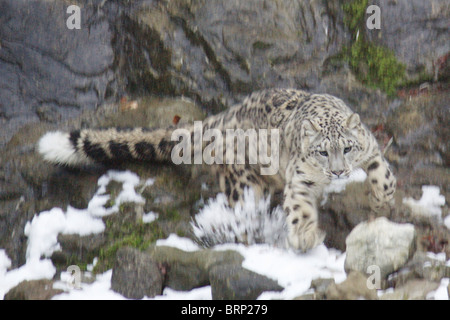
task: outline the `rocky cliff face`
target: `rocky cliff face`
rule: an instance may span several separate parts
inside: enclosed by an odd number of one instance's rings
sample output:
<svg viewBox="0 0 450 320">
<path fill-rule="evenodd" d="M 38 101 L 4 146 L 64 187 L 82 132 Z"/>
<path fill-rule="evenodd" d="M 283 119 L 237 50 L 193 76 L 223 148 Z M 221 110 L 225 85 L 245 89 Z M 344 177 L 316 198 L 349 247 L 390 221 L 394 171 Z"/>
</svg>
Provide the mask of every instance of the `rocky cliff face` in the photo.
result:
<svg viewBox="0 0 450 320">
<path fill-rule="evenodd" d="M 448 202 L 450 192 L 448 131 L 449 115 L 449 61 L 448 23 L 450 16 L 448 0 L 421 1 L 417 0 L 373 1 L 381 9 L 381 30 L 366 30 L 364 20 L 369 16 L 362 11 L 362 17 L 350 27 L 348 4 L 352 5 L 352 12 L 360 12 L 369 1 L 214 0 L 143 0 L 121 1 L 82 0 L 72 1 L 48 0 L 44 1 L 0 0 L 0 248 L 5 248 L 14 268 L 24 264 L 27 238 L 23 231 L 26 223 L 37 213 L 55 206 L 85 208 L 95 191 L 97 179 L 106 169 L 76 171 L 49 167 L 35 154 L 34 144 L 46 130 L 120 125 L 131 126 L 170 125 L 174 116 L 181 116 L 182 121 L 198 119 L 205 114 L 218 112 L 255 90 L 274 87 L 292 87 L 333 94 L 347 102 L 373 130 L 384 147 L 393 138 L 386 156 L 395 169 L 399 184 L 398 207 L 389 215 L 398 222 L 411 221 L 401 204 L 402 196 L 420 197 L 422 184 L 438 185 Z M 368 211 L 366 204 L 353 200 L 364 196 L 364 191 L 354 187 L 348 195 L 333 195 L 323 208 L 322 221 L 328 231 L 327 245 L 345 250 L 345 238 L 355 225 L 369 217 L 358 213 Z M 189 220 L 200 192 L 188 192 L 179 184 L 180 170 L 152 168 L 147 175 L 159 175 L 159 183 L 147 199 L 166 199 L 157 206 L 173 215 L 181 210 L 183 219 L 161 225 L 158 234 L 167 234 Z M 389 95 L 364 81 L 373 67 L 385 64 L 384 57 L 355 55 L 364 51 L 351 50 L 362 37 L 373 47 L 391 51 L 393 59 L 404 66 L 405 74 Z M 421 227 L 417 240 L 422 249 L 448 253 L 448 229 L 414 218 L 413 222 Z M 66 12 L 69 5 L 80 6 L 81 29 L 69 29 L 66 23 L 71 14 Z M 138 110 L 128 110 L 126 101 L 137 101 Z M 155 98 L 155 96 L 182 98 L 175 101 Z M 447 204 L 443 209 L 443 217 L 449 213 Z M 142 172 L 149 168 L 138 168 Z"/>
<path fill-rule="evenodd" d="M 61 1 L 13 1 L 3 0 L 0 4 L 0 69 L 2 73 L 0 89 L 0 119 L 2 126 L 0 133 L 0 145 L 4 146 L 19 128 L 29 122 L 56 122 L 77 116 L 84 110 L 93 110 L 106 101 L 116 101 L 124 95 L 160 94 L 190 96 L 211 112 L 231 104 L 252 91 L 269 87 L 294 87 L 324 92 L 333 90 L 345 99 L 347 94 L 332 89 L 345 79 L 332 77 L 338 71 L 345 71 L 345 61 L 342 57 L 342 51 L 355 40 L 342 9 L 346 2 L 306 1 L 219 0 L 215 1 L 188 0 L 166 1 L 76 1 L 72 3 Z M 366 33 L 369 40 L 393 50 L 397 59 L 405 64 L 410 79 L 437 79 L 446 77 L 447 54 L 450 50 L 446 36 L 449 7 L 445 1 L 405 1 L 392 2 L 374 1 L 381 9 L 381 30 L 361 28 L 360 33 Z M 71 3 L 80 6 L 80 29 L 69 29 L 66 24 L 71 15 L 66 10 Z"/>
</svg>

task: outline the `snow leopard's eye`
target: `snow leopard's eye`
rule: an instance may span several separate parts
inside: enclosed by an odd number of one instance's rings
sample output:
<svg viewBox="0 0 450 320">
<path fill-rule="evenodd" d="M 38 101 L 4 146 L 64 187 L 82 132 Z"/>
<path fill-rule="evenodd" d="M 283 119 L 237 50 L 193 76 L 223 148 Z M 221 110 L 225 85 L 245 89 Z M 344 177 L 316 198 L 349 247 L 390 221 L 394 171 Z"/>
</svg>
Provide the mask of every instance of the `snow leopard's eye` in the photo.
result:
<svg viewBox="0 0 450 320">
<path fill-rule="evenodd" d="M 348 147 L 344 148 L 344 154 L 345 154 L 351 151 L 352 149 L 351 145 L 350 147 Z"/>
<path fill-rule="evenodd" d="M 329 156 L 328 155 L 328 152 L 326 151 L 319 151 L 319 154 L 325 157 Z"/>
</svg>

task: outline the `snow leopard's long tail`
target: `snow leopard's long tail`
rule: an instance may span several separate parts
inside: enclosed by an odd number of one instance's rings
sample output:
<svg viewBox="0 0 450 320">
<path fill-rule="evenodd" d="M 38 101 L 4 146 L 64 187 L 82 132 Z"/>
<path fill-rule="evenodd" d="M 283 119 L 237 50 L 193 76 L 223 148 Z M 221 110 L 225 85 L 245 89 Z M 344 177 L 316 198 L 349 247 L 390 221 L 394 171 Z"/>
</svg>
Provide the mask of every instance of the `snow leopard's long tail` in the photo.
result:
<svg viewBox="0 0 450 320">
<path fill-rule="evenodd" d="M 42 137 L 38 143 L 38 150 L 45 160 L 51 163 L 62 165 L 77 166 L 95 163 L 95 162 L 106 163 L 118 161 L 128 161 L 132 160 L 158 162 L 169 161 L 171 158 L 171 153 L 174 146 L 177 142 L 171 140 L 172 129 L 151 129 L 141 128 L 125 129 L 112 128 L 99 130 L 87 129 L 78 130 L 67 133 L 59 131 L 49 132 Z"/>
</svg>

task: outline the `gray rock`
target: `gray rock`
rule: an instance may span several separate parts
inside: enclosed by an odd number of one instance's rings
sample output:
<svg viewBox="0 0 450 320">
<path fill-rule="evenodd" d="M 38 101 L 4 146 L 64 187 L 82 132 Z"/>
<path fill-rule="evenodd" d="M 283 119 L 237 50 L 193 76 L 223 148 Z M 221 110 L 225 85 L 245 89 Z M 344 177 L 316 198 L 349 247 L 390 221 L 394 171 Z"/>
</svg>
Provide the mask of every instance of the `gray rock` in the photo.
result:
<svg viewBox="0 0 450 320">
<path fill-rule="evenodd" d="M 403 285 L 397 288 L 392 292 L 387 293 L 383 294 L 380 298 L 382 300 L 424 300 L 429 292 L 435 291 L 439 287 L 440 283 L 438 282 L 434 282 L 422 279 L 415 279 L 407 282 Z"/>
<path fill-rule="evenodd" d="M 346 250 L 345 271 L 355 270 L 364 273 L 368 272 L 368 266 L 375 266 L 379 268 L 381 280 L 385 279 L 387 275 L 401 268 L 408 260 L 412 255 L 415 249 L 415 230 L 413 225 L 409 224 L 402 224 L 394 223 L 383 217 L 375 219 L 376 220 L 361 223 L 355 227 L 346 239 L 347 252 Z"/>
<path fill-rule="evenodd" d="M 147 254 L 132 248 L 125 247 L 118 250 L 115 263 L 113 269 L 111 284 L 112 289 L 128 298 L 135 299 L 142 299 L 144 296 L 151 297 L 162 294 L 163 284 L 163 276 L 156 262 Z"/>
<path fill-rule="evenodd" d="M 28 281 L 26 280 L 21 282 L 16 286 L 12 288 L 8 291 L 4 297 L 5 300 L 50 300 L 53 296 L 58 294 L 63 293 L 63 290 L 57 289 L 53 289 L 53 281 L 49 280 L 34 280 Z"/>
<path fill-rule="evenodd" d="M 332 284 L 335 285 L 335 280 L 333 279 L 324 279 L 321 278 L 317 279 L 313 279 L 311 282 L 311 289 L 314 289 L 313 299 L 320 300 L 325 298 L 326 292 L 327 290 Z"/>
<path fill-rule="evenodd" d="M 66 26 L 66 20 L 69 16 L 66 11 L 68 5 L 59 1 L 34 1 L 18 0 L 16 1 L 1 1 L 0 6 L 0 32 L 1 36 L 0 57 L 0 68 L 2 76 L 0 80 L 0 99 L 2 103 L 0 111 L 0 146 L 7 142 L 20 127 L 27 123 L 41 120 L 50 121 L 69 118 L 80 114 L 81 110 L 95 108 L 104 101 L 107 89 L 112 89 L 114 53 L 111 42 L 113 36 L 108 22 L 92 5 L 84 6 L 80 4 L 82 29 L 70 31 Z"/>
<path fill-rule="evenodd" d="M 70 264 L 82 262 L 87 263 L 92 263 L 93 258 L 97 257 L 101 249 L 106 244 L 107 240 L 103 233 L 84 236 L 77 235 L 69 234 L 71 235 L 59 234 L 57 240 L 61 247 L 61 251 L 55 251 L 51 257 L 52 262 L 56 265 L 66 266 Z"/>
<path fill-rule="evenodd" d="M 332 193 L 328 194 L 326 203 L 324 205 L 321 209 L 321 213 L 319 216 L 319 224 L 326 231 L 325 244 L 329 247 L 337 248 L 342 251 L 346 251 L 346 247 L 345 240 L 356 225 L 368 218 L 370 210 L 365 191 L 364 184 L 355 182 L 347 185 L 345 190 L 340 193 Z"/>
<path fill-rule="evenodd" d="M 318 2 L 309 3 L 284 0 L 274 2 L 226 0 L 193 2 L 179 1 L 145 1 L 124 12 L 128 22 L 118 31 L 121 35 L 118 40 L 118 54 L 124 57 L 127 63 L 121 66 L 120 73 L 127 74 L 128 85 L 163 92 L 173 91 L 177 94 L 181 93 L 201 99 L 203 105 L 213 108 L 218 106 L 222 107 L 235 102 L 237 96 L 265 87 L 317 87 L 323 62 L 327 57 L 338 52 L 347 35 L 342 22 L 340 6 Z M 137 37 L 152 41 L 129 41 Z"/>
<path fill-rule="evenodd" d="M 387 285 L 391 287 L 398 287 L 406 284 L 410 279 L 424 279 L 433 282 L 439 282 L 443 278 L 450 277 L 450 266 L 447 266 L 445 260 L 441 260 L 437 259 L 428 253 L 420 251 L 417 251 L 404 267 L 389 276 Z"/>
<path fill-rule="evenodd" d="M 367 276 L 359 272 L 352 271 L 348 275 L 347 279 L 341 283 L 338 284 L 332 283 L 327 287 L 325 294 L 326 299 L 331 300 L 357 300 L 361 299 L 370 300 L 378 300 L 377 294 L 375 289 L 369 289 L 367 285 Z"/>
<path fill-rule="evenodd" d="M 265 291 L 282 291 L 284 288 L 280 286 L 277 282 L 244 268 L 239 265 L 216 265 L 211 269 L 209 274 L 212 294 L 212 298 L 215 300 L 255 300 L 259 295 Z"/>
<path fill-rule="evenodd" d="M 217 265 L 232 264 L 240 265 L 244 258 L 238 253 L 234 251 L 214 251 L 209 249 L 192 252 L 186 252 L 176 248 L 160 246 L 151 246 L 145 251 L 152 259 L 164 268 L 165 276 L 164 285 L 176 290 L 185 291 L 210 284 L 210 280 L 209 276 L 211 268 Z"/>
<path fill-rule="evenodd" d="M 386 1 L 375 0 L 370 2 L 370 4 L 379 5 L 381 13 L 381 26 L 380 30 L 375 29 L 371 30 L 366 30 L 372 41 L 378 42 L 394 51 L 397 57 L 407 65 L 407 70 L 412 78 L 417 78 L 424 74 L 430 75 L 436 79 L 440 70 L 438 68 L 438 59 L 446 55 L 450 50 L 450 45 L 448 41 L 448 20 L 450 16 L 450 8 L 447 0 L 437 0 L 430 2 L 426 2 L 419 0 L 408 0 Z"/>
</svg>

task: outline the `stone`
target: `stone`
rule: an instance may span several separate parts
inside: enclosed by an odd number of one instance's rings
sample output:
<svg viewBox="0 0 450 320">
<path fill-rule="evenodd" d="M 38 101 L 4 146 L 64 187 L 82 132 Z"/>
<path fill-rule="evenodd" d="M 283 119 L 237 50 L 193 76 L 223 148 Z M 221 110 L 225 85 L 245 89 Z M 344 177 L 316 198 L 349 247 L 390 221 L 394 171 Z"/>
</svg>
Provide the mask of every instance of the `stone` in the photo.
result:
<svg viewBox="0 0 450 320">
<path fill-rule="evenodd" d="M 345 269 L 347 272 L 354 270 L 364 273 L 368 272 L 368 266 L 375 266 L 379 268 L 380 275 L 380 280 L 386 279 L 387 275 L 399 269 L 405 264 L 415 251 L 415 227 L 411 224 L 401 224 L 390 222 L 386 217 L 381 217 L 371 221 L 363 222 L 357 225 L 348 236 L 346 240 L 347 251 L 346 252 Z"/>
<path fill-rule="evenodd" d="M 369 289 L 367 285 L 367 276 L 366 276 L 360 272 L 352 271 L 348 275 L 346 280 L 339 284 L 331 283 L 327 288 L 325 294 L 326 299 L 331 300 L 358 300 L 362 299 L 369 300 L 378 300 L 376 289 Z"/>
<path fill-rule="evenodd" d="M 61 250 L 55 251 L 51 257 L 52 262 L 56 265 L 66 266 L 70 262 L 81 262 L 90 263 L 99 253 L 102 247 L 106 244 L 107 240 L 103 233 L 95 234 L 84 236 L 73 234 L 65 235 L 67 234 L 58 234 L 57 240 L 61 247 Z"/>
<path fill-rule="evenodd" d="M 212 268 L 209 273 L 212 295 L 213 300 L 255 300 L 259 295 L 265 291 L 282 291 L 284 288 L 280 286 L 277 282 L 257 273 L 248 270 L 239 265 L 223 265 L 217 265 Z"/>
<path fill-rule="evenodd" d="M 4 297 L 4 300 L 50 300 L 54 296 L 58 294 L 63 293 L 63 290 L 57 289 L 53 289 L 53 281 L 49 280 L 26 280 L 21 282 L 16 286 L 12 288 L 8 291 Z"/>
<path fill-rule="evenodd" d="M 321 214 L 319 216 L 319 224 L 326 233 L 325 241 L 324 242 L 327 247 L 332 247 L 346 252 L 346 247 L 345 240 L 356 225 L 367 219 L 370 210 L 368 200 L 365 192 L 365 188 L 363 184 L 359 182 L 353 182 L 346 185 L 345 190 L 339 193 L 331 193 L 327 195 L 327 200 L 320 210 L 321 210 Z"/>
<path fill-rule="evenodd" d="M 178 291 L 187 291 L 210 284 L 210 269 L 217 265 L 240 265 L 244 259 L 238 252 L 232 251 L 215 251 L 208 249 L 191 252 L 187 252 L 173 247 L 157 246 L 151 246 L 145 251 L 153 260 L 158 262 L 158 264 L 163 266 L 166 273 L 165 278 L 164 285 Z"/>
<path fill-rule="evenodd" d="M 136 249 L 124 247 L 117 252 L 112 274 L 111 283 L 111 289 L 130 299 L 140 299 L 145 296 L 150 298 L 162 294 L 163 284 L 163 275 L 156 262 L 147 254 Z"/>
<path fill-rule="evenodd" d="M 313 279 L 311 282 L 311 289 L 314 289 L 314 293 L 313 295 L 314 299 L 319 300 L 324 299 L 327 290 L 331 285 L 335 285 L 335 280 L 333 279 L 324 279 L 321 278 L 317 279 Z"/>
<path fill-rule="evenodd" d="M 407 282 L 403 285 L 397 288 L 392 292 L 385 293 L 379 298 L 382 300 L 422 300 L 426 299 L 428 293 L 435 291 L 439 287 L 440 283 L 426 280 L 422 279 L 415 279 Z"/>
</svg>

